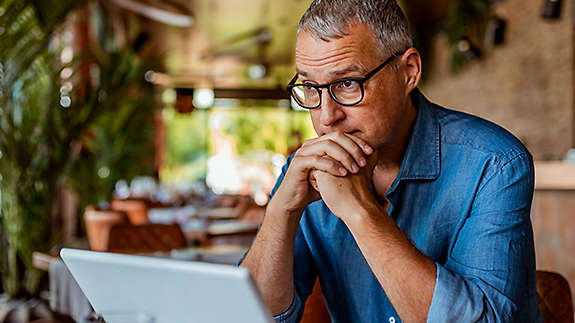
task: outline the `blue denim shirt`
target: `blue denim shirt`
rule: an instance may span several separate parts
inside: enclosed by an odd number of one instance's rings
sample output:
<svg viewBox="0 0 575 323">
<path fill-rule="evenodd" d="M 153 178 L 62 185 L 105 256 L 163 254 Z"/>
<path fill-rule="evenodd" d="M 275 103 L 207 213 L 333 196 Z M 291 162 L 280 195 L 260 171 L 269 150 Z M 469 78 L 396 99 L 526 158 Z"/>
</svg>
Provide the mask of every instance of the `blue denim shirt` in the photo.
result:
<svg viewBox="0 0 575 323">
<path fill-rule="evenodd" d="M 427 322 L 541 322 L 535 290 L 535 261 L 530 211 L 533 193 L 534 175 L 532 159 L 528 151 L 515 137 L 499 126 L 474 116 L 446 109 L 429 102 L 417 89 L 410 94 L 417 109 L 417 116 L 398 175 L 386 195 L 390 203 L 388 213 L 420 251 L 436 263 L 437 270 L 436 283 Z M 276 322 L 297 322 L 301 317 L 306 298 L 311 292 L 315 279 L 319 278 L 327 306 L 333 322 L 401 322 L 399 317 L 373 274 L 346 225 L 320 200 L 310 204 L 303 214 L 296 237 L 294 270 L 295 286 L 295 298 L 287 311 L 275 317 Z M 276 184 L 275 191 L 281 182 L 289 164 L 290 158 Z"/>
</svg>

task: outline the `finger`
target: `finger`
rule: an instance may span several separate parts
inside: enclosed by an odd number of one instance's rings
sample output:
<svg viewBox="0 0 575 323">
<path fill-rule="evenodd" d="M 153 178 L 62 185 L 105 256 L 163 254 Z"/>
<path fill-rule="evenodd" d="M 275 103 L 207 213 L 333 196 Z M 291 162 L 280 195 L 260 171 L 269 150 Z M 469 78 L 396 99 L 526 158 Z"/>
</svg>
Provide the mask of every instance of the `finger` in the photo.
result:
<svg viewBox="0 0 575 323">
<path fill-rule="evenodd" d="M 364 142 L 361 139 L 357 138 L 360 144 L 356 143 L 356 141 L 350 137 L 353 136 L 341 133 L 333 133 L 326 135 L 324 140 L 331 140 L 335 142 L 351 154 L 357 163 L 359 165 L 363 167 L 367 164 L 366 162 L 365 153 L 361 145 L 365 146 Z"/>
<path fill-rule="evenodd" d="M 361 147 L 362 151 L 367 154 L 370 155 L 374 153 L 374 150 L 367 142 L 360 138 L 351 134 L 344 133 L 344 135 L 353 140 L 357 145 Z"/>
<path fill-rule="evenodd" d="M 353 140 L 360 147 L 363 152 L 369 155 L 373 154 L 375 151 L 373 147 L 365 141 L 362 139 L 352 134 L 345 133 L 341 133 L 344 135 Z M 305 141 L 303 145 L 307 144 L 305 143 L 311 144 L 315 142 L 320 141 L 325 138 L 328 137 L 328 139 L 331 135 L 332 134 L 328 134 L 327 136 L 318 137 L 310 139 L 306 141 Z"/>
<path fill-rule="evenodd" d="M 303 171 L 309 174 L 310 170 L 320 170 L 335 176 L 346 176 L 349 172 L 342 164 L 335 160 L 327 157 L 328 156 L 323 157 L 316 155 L 311 156 L 302 156 L 298 157 L 297 163 L 297 167 Z"/>
<path fill-rule="evenodd" d="M 312 187 L 318 192 L 319 192 L 319 188 L 317 184 L 317 182 L 314 175 L 313 174 L 318 170 L 313 170 L 315 171 L 311 171 L 309 177 L 309 182 Z"/>
<path fill-rule="evenodd" d="M 340 163 L 342 165 L 351 173 L 356 173 L 359 171 L 359 167 L 353 155 L 352 155 L 340 145 L 334 141 L 330 139 L 316 142 L 315 144 L 311 144 L 305 147 L 300 153 L 301 155 L 314 156 L 329 157 Z"/>
</svg>

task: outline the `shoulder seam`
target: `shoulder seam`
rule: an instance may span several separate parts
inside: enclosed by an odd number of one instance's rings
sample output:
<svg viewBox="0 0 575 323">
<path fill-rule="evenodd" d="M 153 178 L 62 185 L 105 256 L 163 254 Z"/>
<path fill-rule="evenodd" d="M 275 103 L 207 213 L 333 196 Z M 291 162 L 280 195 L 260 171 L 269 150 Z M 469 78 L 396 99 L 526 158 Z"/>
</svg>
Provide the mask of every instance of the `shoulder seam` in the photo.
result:
<svg viewBox="0 0 575 323">
<path fill-rule="evenodd" d="M 530 158 L 530 153 L 528 152 L 522 152 L 513 156 L 506 161 L 500 160 L 502 161 L 496 161 L 497 165 L 493 165 L 497 167 L 489 177 L 484 180 L 482 184 L 478 187 L 477 191 L 477 195 L 485 186 L 489 182 L 501 171 L 508 165 L 519 158 L 524 157 Z"/>
</svg>

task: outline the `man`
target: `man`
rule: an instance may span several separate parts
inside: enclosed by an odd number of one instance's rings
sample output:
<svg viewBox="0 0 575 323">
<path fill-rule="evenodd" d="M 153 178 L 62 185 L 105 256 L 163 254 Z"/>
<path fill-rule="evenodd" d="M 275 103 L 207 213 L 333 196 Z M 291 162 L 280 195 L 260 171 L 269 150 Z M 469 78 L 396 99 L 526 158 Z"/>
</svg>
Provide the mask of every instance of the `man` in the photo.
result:
<svg viewBox="0 0 575 323">
<path fill-rule="evenodd" d="M 296 46 L 297 74 L 288 87 L 294 99 L 302 106 L 308 108 L 318 137 L 308 141 L 289 159 L 276 185 L 260 231 L 241 265 L 249 269 L 265 301 L 278 322 L 298 322 L 317 276 L 320 283 L 333 322 L 535 322 L 540 320 L 535 291 L 535 268 L 530 209 L 533 191 L 532 157 L 516 138 L 498 126 L 476 117 L 442 108 L 429 102 L 417 89 L 422 71 L 420 55 L 412 46 L 405 16 L 394 0 L 315 0 L 301 19 Z"/>
</svg>

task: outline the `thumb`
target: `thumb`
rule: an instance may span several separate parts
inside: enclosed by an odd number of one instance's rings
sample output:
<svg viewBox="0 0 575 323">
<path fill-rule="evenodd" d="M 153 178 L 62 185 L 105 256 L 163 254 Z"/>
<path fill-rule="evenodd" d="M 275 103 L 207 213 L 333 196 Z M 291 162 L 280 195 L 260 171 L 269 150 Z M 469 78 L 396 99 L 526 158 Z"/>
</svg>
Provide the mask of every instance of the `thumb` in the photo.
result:
<svg viewBox="0 0 575 323">
<path fill-rule="evenodd" d="M 317 191 L 319 192 L 319 190 L 315 176 L 315 173 L 319 171 L 316 170 L 312 170 L 311 172 L 310 170 L 308 177 L 308 181 L 313 188 Z"/>
</svg>

